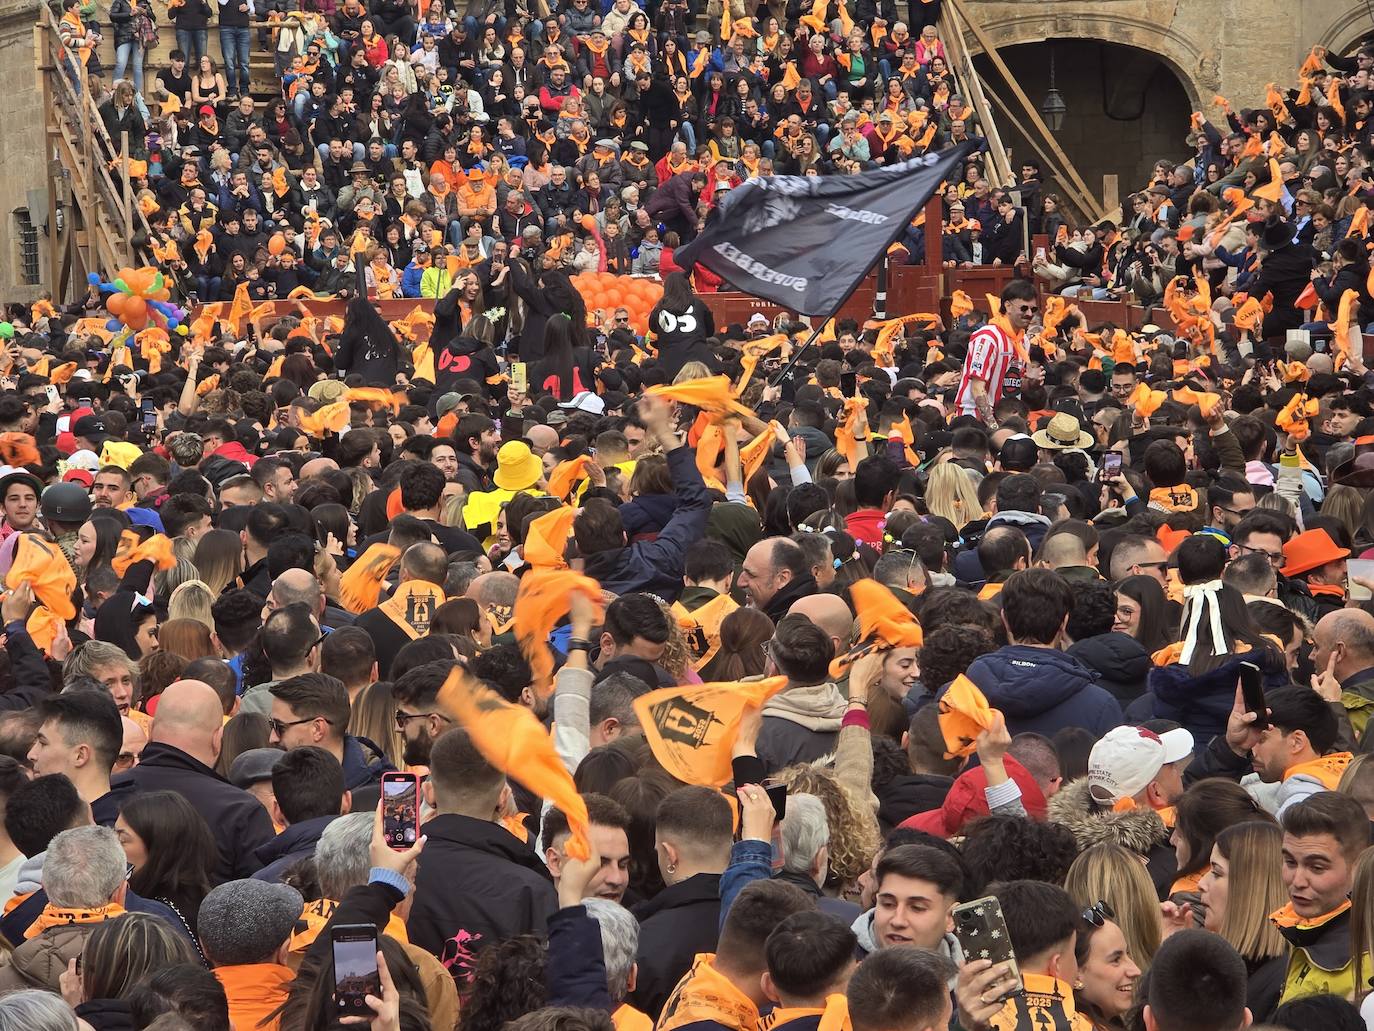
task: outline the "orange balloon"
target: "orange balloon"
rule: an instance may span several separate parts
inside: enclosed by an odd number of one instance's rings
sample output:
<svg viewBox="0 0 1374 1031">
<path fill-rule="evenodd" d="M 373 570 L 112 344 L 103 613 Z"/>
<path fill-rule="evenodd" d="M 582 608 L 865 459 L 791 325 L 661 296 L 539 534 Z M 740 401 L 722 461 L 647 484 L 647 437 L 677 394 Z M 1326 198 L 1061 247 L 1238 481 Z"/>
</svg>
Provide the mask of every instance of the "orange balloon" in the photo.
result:
<svg viewBox="0 0 1374 1031">
<path fill-rule="evenodd" d="M 593 232 L 596 228 L 596 220 L 594 215 L 587 214 L 582 216 L 579 220 L 580 225 L 588 232 Z"/>
<path fill-rule="evenodd" d="M 269 239 L 267 248 L 270 254 L 274 256 L 279 255 L 286 249 L 286 241 L 284 236 L 281 232 L 273 234 Z"/>
<path fill-rule="evenodd" d="M 147 311 L 147 301 L 138 295 L 128 297 L 124 306 L 124 318 L 127 324 L 132 324 L 132 320 L 140 317 L 146 319 Z"/>
<path fill-rule="evenodd" d="M 109 295 L 106 301 L 107 308 L 113 315 L 118 316 L 122 315 L 129 300 L 129 295 L 117 292 Z"/>
<path fill-rule="evenodd" d="M 153 270 L 142 268 L 131 271 L 125 279 L 126 285 L 128 285 L 132 294 L 139 298 L 143 298 L 151 285 Z"/>
<path fill-rule="evenodd" d="M 143 311 L 136 315 L 131 313 L 126 309 L 126 313 L 121 320 L 124 325 L 136 332 L 140 331 L 146 327 L 148 322 L 148 317 L 146 307 Z M 133 300 L 142 300 L 139 298 L 133 298 Z"/>
</svg>

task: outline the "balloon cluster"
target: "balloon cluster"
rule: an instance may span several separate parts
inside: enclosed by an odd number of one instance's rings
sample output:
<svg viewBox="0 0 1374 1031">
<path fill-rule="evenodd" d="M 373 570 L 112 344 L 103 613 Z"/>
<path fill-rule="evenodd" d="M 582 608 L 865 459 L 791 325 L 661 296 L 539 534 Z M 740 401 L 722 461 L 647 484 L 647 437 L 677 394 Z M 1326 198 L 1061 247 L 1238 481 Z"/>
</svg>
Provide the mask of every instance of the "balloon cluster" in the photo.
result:
<svg viewBox="0 0 1374 1031">
<path fill-rule="evenodd" d="M 187 336 L 188 330 L 183 323 L 186 317 L 185 310 L 169 302 L 170 294 L 161 272 L 152 267 L 132 268 L 120 268 L 113 281 L 105 282 L 95 272 L 88 275 L 88 283 L 109 296 L 105 305 L 113 317 L 106 324 L 106 328 L 116 334 L 111 346 L 121 346 L 128 337 L 146 329 L 150 324 L 167 332 Z"/>
<path fill-rule="evenodd" d="M 582 272 L 570 277 L 572 283 L 582 297 L 589 312 L 600 310 L 607 315 L 620 306 L 629 312 L 632 329 L 642 337 L 647 331 L 649 313 L 662 298 L 663 288 L 661 283 L 651 280 L 605 272 Z"/>
</svg>

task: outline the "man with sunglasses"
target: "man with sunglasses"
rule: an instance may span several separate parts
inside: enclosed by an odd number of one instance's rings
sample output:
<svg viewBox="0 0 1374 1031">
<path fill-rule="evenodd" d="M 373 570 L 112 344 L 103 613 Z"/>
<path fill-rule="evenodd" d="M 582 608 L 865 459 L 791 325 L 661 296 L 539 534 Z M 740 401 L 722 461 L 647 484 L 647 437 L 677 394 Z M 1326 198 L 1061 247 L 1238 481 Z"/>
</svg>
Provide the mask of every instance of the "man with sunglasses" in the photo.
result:
<svg viewBox="0 0 1374 1031">
<path fill-rule="evenodd" d="M 956 398 L 959 414 L 975 416 L 990 426 L 995 424 L 994 409 L 1003 396 L 1019 390 L 1027 354 L 1024 342 L 1025 331 L 1038 311 L 1035 286 L 1027 280 L 1013 280 L 1000 292 L 1002 314 L 975 331 L 970 339 Z"/>
</svg>

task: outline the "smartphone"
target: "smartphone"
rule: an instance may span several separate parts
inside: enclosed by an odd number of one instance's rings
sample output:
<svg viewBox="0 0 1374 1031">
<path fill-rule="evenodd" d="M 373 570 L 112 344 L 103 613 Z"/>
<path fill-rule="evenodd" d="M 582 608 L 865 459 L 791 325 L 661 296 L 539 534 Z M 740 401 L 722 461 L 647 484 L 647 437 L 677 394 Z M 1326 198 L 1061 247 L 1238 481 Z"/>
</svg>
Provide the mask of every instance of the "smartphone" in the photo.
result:
<svg viewBox="0 0 1374 1031">
<path fill-rule="evenodd" d="M 53 385 L 48 385 L 45 389 L 46 396 L 50 405 L 55 405 L 59 403 L 59 392 L 57 387 Z"/>
<path fill-rule="evenodd" d="M 1024 990 L 1019 983 L 1020 975 L 999 900 L 992 895 L 955 905 L 952 911 L 955 935 L 961 946 L 967 960 L 987 959 L 996 964 L 1009 962 L 1012 974 L 1018 979 L 1018 986 L 1001 998 L 1022 994 Z"/>
<path fill-rule="evenodd" d="M 1262 682 L 1262 672 L 1258 666 L 1249 662 L 1241 661 L 1240 666 L 1240 682 L 1242 697 L 1247 711 L 1255 714 L 1253 729 L 1262 730 L 1268 728 L 1267 709 Z"/>
<path fill-rule="evenodd" d="M 525 395 L 528 391 L 527 362 L 513 362 L 511 366 L 511 391 Z"/>
<path fill-rule="evenodd" d="M 1100 479 L 1105 482 L 1110 480 L 1120 475 L 1122 463 L 1122 455 L 1118 452 L 1108 452 L 1104 454 L 1100 474 Z"/>
<path fill-rule="evenodd" d="M 856 372 L 850 371 L 841 373 L 841 388 L 842 394 L 846 397 L 851 397 L 855 396 L 856 388 L 856 380 L 857 376 Z"/>
<path fill-rule="evenodd" d="M 1371 593 L 1369 589 L 1355 582 L 1357 577 L 1363 580 L 1374 580 L 1374 560 L 1362 559 L 1350 559 L 1347 563 L 1348 587 L 1348 596 L 1350 600 L 1359 601 L 1371 600 Z"/>
<path fill-rule="evenodd" d="M 787 796 L 787 784 L 764 785 L 765 791 L 774 809 L 776 816 L 776 823 L 780 824 L 785 819 Z"/>
<path fill-rule="evenodd" d="M 331 930 L 335 991 L 334 995 L 336 1008 L 340 1015 L 366 1015 L 370 1013 L 364 997 L 369 994 L 380 998 L 381 990 L 377 959 L 377 931 L 374 925 L 352 924 L 334 926 Z"/>
<path fill-rule="evenodd" d="M 419 801 L 419 779 L 415 773 L 389 772 L 383 775 L 381 786 L 383 810 L 383 831 L 386 842 L 392 850 L 403 851 L 415 845 L 419 835 L 420 812 Z"/>
<path fill-rule="evenodd" d="M 1036 248 L 1035 256 L 1035 260 L 1044 262 L 1046 259 L 1046 248 L 1042 247 Z"/>
<path fill-rule="evenodd" d="M 144 398 L 140 404 L 142 426 L 146 429 L 156 429 L 158 420 L 155 400 L 152 398 Z"/>
</svg>

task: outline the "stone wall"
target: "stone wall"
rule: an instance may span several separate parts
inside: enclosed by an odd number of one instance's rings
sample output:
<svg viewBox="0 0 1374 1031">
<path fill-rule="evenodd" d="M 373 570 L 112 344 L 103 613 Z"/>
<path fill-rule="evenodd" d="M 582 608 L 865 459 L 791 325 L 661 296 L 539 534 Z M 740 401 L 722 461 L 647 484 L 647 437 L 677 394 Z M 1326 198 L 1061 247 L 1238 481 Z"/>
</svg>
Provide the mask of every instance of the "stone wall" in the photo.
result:
<svg viewBox="0 0 1374 1031">
<path fill-rule="evenodd" d="M 28 207 L 32 196 L 40 200 L 31 213 L 34 224 L 39 227 L 39 276 L 46 277 L 46 248 L 41 228 L 47 217 L 44 171 L 44 117 L 35 68 L 33 28 L 36 15 L 34 3 L 5 0 L 0 3 L 0 68 L 6 69 L 0 96 L 0 283 L 0 300 L 31 300 L 37 296 L 38 286 L 24 286 L 20 258 L 21 242 L 15 210 Z"/>
</svg>

